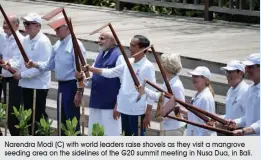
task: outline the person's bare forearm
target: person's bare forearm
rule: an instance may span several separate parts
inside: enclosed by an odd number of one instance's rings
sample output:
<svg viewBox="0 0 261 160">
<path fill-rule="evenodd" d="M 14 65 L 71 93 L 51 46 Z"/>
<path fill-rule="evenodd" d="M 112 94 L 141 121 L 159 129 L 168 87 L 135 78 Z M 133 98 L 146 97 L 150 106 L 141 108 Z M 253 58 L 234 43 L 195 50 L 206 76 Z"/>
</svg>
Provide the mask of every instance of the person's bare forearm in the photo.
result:
<svg viewBox="0 0 261 160">
<path fill-rule="evenodd" d="M 185 107 L 181 106 L 179 106 L 180 110 L 180 113 L 187 117 L 188 115 L 188 111 Z"/>
<path fill-rule="evenodd" d="M 254 129 L 251 127 L 245 127 L 247 128 L 242 128 L 243 132 L 244 130 L 244 135 L 256 134 Z"/>
<path fill-rule="evenodd" d="M 151 105 L 147 105 L 146 113 L 144 114 L 149 115 L 150 115 L 152 111 L 152 107 L 154 106 Z"/>
<path fill-rule="evenodd" d="M 93 67 L 90 67 L 89 70 L 90 71 L 97 74 L 101 75 L 102 73 L 102 69 Z"/>
</svg>

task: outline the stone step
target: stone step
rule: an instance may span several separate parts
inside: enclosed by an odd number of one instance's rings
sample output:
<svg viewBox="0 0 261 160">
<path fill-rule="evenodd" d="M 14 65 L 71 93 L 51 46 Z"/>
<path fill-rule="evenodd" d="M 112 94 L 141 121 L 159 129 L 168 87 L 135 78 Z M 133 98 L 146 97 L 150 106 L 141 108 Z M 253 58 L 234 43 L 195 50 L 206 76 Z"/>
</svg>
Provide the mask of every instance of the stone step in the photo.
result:
<svg viewBox="0 0 261 160">
<path fill-rule="evenodd" d="M 204 60 L 204 58 L 200 59 L 190 57 L 182 56 L 181 57 L 181 61 L 184 68 L 193 69 L 197 67 L 198 66 L 207 66 L 211 71 L 213 73 L 224 75 L 224 72 L 220 70 L 220 67 L 222 67 L 227 64 Z M 97 55 L 98 49 L 98 42 L 96 41 L 84 39 L 80 39 L 87 51 L 87 58 L 91 57 L 94 58 L 93 54 L 94 55 Z M 45 33 L 50 39 L 53 44 L 59 39 L 54 35 L 49 33 Z M 149 51 L 147 55 L 149 60 L 153 62 L 156 62 L 154 57 L 152 53 L 150 52 Z M 129 46 L 123 46 L 127 54 L 130 52 L 128 50 Z M 168 53 L 163 53 L 157 52 L 157 48 L 155 48 L 157 53 L 160 55 L 163 54 L 170 54 Z M 173 53 L 175 52 L 174 50 Z"/>
<path fill-rule="evenodd" d="M 229 87 L 227 84 L 227 82 L 226 75 L 225 77 L 223 70 L 221 75 L 214 72 L 212 74 L 211 81 L 214 89 L 215 88 L 217 90 L 217 94 L 222 94 L 224 89 L 226 92 Z M 179 73 L 181 81 L 182 81 L 185 87 L 186 88 L 190 89 L 194 89 L 192 85 L 191 75 L 188 74 L 188 71 L 190 71 L 198 66 L 197 64 L 194 68 L 187 68 L 183 66 L 183 67 L 180 73 Z M 163 83 L 163 80 L 162 75 L 156 62 L 154 56 L 152 60 L 150 59 L 151 62 L 153 62 L 156 72 L 156 78 L 158 83 Z M 96 52 L 89 52 L 88 50 L 87 57 L 87 63 L 91 65 L 92 65 L 98 53 Z M 210 71 L 212 72 L 211 68 Z M 219 69 L 220 71 L 220 68 Z"/>
<path fill-rule="evenodd" d="M 216 111 L 216 113 L 220 114 L 224 114 L 225 112 L 225 97 L 220 95 L 215 95 Z M 50 99 L 57 101 L 57 96 L 58 82 L 52 81 L 51 84 L 51 88 L 49 90 L 47 98 Z M 84 93 L 84 95 L 85 105 L 88 106 L 90 97 L 90 88 L 85 88 Z M 186 101 L 190 101 L 192 97 L 195 93 L 195 91 L 191 90 L 185 89 L 185 95 Z M 155 102 L 154 107 L 155 110 L 157 105 L 157 104 Z"/>
<path fill-rule="evenodd" d="M 202 59 L 193 58 L 184 56 L 181 56 L 181 62 L 183 66 L 183 68 L 193 69 L 197 67 L 198 66 L 207 66 L 210 70 L 212 73 L 219 74 L 225 76 L 224 72 L 220 70 L 220 67 L 222 67 L 226 65 L 227 64 L 215 62 Z M 98 43 L 97 41 L 82 39 L 80 39 L 83 44 L 85 47 L 87 52 L 86 55 L 87 60 L 89 60 L 93 63 L 93 59 L 97 56 L 98 52 Z M 54 35 L 49 33 L 45 33 L 49 38 L 52 44 L 53 44 L 59 39 Z M 155 63 L 156 61 L 152 53 L 148 51 L 147 56 L 150 61 Z M 124 49 L 128 55 L 129 57 L 129 53 L 128 46 L 124 46 Z M 25 34 L 23 30 L 21 30 L 19 31 L 25 35 Z M 162 53 L 157 52 L 157 48 L 156 50 L 157 54 L 161 55 Z M 168 54 L 170 53 L 165 53 Z"/>
<path fill-rule="evenodd" d="M 190 71 L 198 66 L 207 66 L 210 70 L 212 74 L 211 80 L 211 84 L 214 90 L 215 94 L 221 95 L 225 96 L 229 87 L 227 83 L 227 81 L 223 71 L 219 69 L 227 64 L 220 63 L 207 61 L 205 60 L 186 57 L 181 57 L 181 60 L 183 67 L 180 73 L 180 78 L 183 83 L 184 87 L 187 89 L 194 90 L 191 77 L 188 73 L 188 71 Z M 85 46 L 87 51 L 86 55 L 86 59 L 88 64 L 92 65 L 94 60 L 98 54 L 98 45 L 96 41 L 92 41 L 82 40 L 82 41 Z M 148 52 L 147 56 L 150 61 L 154 64 L 156 71 L 156 79 L 158 83 L 163 83 L 163 79 L 155 60 L 154 55 Z M 47 34 L 50 39 L 51 39 L 52 43 L 56 43 L 54 42 L 57 41 L 57 37 L 51 34 Z M 52 81 L 56 81 L 54 74 L 53 72 L 52 75 Z M 128 53 L 128 47 L 125 47 L 126 52 Z M 250 81 L 246 80 L 247 83 L 251 83 Z M 163 53 L 158 53 L 161 54 Z"/>
<path fill-rule="evenodd" d="M 219 95 L 226 96 L 227 92 L 230 87 L 227 83 L 227 80 L 225 75 L 220 74 L 212 73 L 211 80 L 210 78 L 212 88 L 214 89 L 215 94 Z M 193 69 L 183 68 L 179 74 L 180 80 L 181 80 L 183 84 L 185 89 L 194 90 L 196 89 L 193 86 L 191 75 L 190 75 L 187 73 Z M 154 62 L 153 62 L 156 72 L 156 79 L 157 83 L 161 84 L 164 82 L 160 71 L 157 64 Z M 88 51 L 88 55 L 87 62 L 88 64 L 92 65 L 94 60 L 97 55 L 97 52 L 92 52 Z M 56 81 L 55 76 L 53 71 L 52 74 L 52 81 Z M 251 83 L 249 80 L 245 80 L 246 82 L 250 84 Z"/>
</svg>

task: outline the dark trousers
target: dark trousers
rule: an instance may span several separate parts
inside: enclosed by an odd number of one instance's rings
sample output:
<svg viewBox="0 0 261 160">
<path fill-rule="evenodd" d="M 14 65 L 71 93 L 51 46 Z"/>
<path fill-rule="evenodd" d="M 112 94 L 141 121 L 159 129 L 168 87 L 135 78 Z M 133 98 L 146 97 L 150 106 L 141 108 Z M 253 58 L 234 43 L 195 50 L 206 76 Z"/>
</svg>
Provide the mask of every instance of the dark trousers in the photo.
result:
<svg viewBox="0 0 261 160">
<path fill-rule="evenodd" d="M 80 107 L 76 107 L 74 103 L 74 98 L 77 91 L 77 81 L 75 80 L 71 80 L 69 81 L 59 81 L 57 99 L 57 122 L 59 122 L 59 98 L 60 93 L 62 94 L 61 115 L 61 123 L 63 123 L 66 127 L 66 120 L 71 120 L 75 117 L 76 117 L 78 122 L 77 124 L 76 131 L 80 131 Z M 62 137 L 63 136 L 65 135 L 63 129 L 61 132 Z M 58 124 L 58 129 L 59 127 L 59 123 Z"/>
<path fill-rule="evenodd" d="M 1 104 L 2 102 L 2 76 L 0 76 L 0 94 Z M 2 67 L 0 67 L 0 74 L 2 74 Z M 0 136 L 4 135 L 2 133 L 0 129 Z M 0 57 L 1 59 L 1 55 Z"/>
<path fill-rule="evenodd" d="M 3 91 L 2 86 L 2 82 L 3 84 L 2 79 L 4 77 L 0 76 L 0 83 L 1 81 L 0 86 L 0 92 L 1 104 L 2 102 L 2 89 Z M 0 74 L 2 74 L 2 67 L 0 67 Z M 0 132 L 1 132 L 1 131 L 0 130 Z"/>
<path fill-rule="evenodd" d="M 39 122 L 42 117 L 44 117 L 47 121 L 48 117 L 48 116 L 46 112 L 46 100 L 48 92 L 48 89 L 36 89 L 36 97 L 35 114 L 35 122 L 38 122 Z M 22 88 L 23 99 L 24 107 L 25 110 L 31 109 L 33 111 L 33 101 L 34 89 L 24 88 Z M 33 134 L 32 133 L 32 129 L 30 125 L 29 130 L 29 135 Z M 29 120 L 29 124 L 32 124 L 33 117 L 32 117 L 30 121 Z M 37 130 L 36 123 L 35 124 L 35 133 Z M 32 112 L 32 116 L 33 116 L 33 112 Z"/>
<path fill-rule="evenodd" d="M 125 134 L 125 136 L 138 136 L 138 116 L 139 117 L 138 115 L 128 115 L 121 113 L 122 126 L 122 130 Z M 144 136 L 145 134 L 145 129 L 143 129 L 143 120 L 145 116 L 145 113 L 144 115 L 140 115 L 141 117 L 141 125 L 140 123 L 141 129 L 140 127 L 141 131 L 141 135 L 139 135 L 140 136 Z"/>
<path fill-rule="evenodd" d="M 2 79 L 4 99 L 4 104 L 6 104 L 7 102 L 7 83 L 9 87 L 8 99 L 8 127 L 11 135 L 14 136 L 19 136 L 19 130 L 15 128 L 15 124 L 16 126 L 19 122 L 15 115 L 14 114 L 13 107 L 16 107 L 18 111 L 19 109 L 21 104 L 22 96 L 21 87 L 18 86 L 19 81 L 11 77 Z"/>
</svg>

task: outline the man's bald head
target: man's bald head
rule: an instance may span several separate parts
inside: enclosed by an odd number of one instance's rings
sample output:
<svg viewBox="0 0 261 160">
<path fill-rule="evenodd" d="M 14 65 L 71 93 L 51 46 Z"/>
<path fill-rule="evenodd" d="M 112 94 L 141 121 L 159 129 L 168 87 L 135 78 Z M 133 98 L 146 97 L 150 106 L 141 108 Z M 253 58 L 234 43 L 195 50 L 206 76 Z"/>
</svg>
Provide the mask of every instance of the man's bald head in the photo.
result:
<svg viewBox="0 0 261 160">
<path fill-rule="evenodd" d="M 9 19 L 11 23 L 11 24 L 16 25 L 16 23 L 19 27 L 20 22 L 18 17 L 15 15 L 11 15 L 10 17 L 9 15 Z"/>
<path fill-rule="evenodd" d="M 99 45 L 99 50 L 103 51 L 106 50 L 107 50 L 115 46 L 116 44 L 115 40 L 112 34 L 113 33 L 107 32 L 102 32 L 100 35 L 98 43 Z"/>
<path fill-rule="evenodd" d="M 8 18 L 12 26 L 12 27 L 16 32 L 19 28 L 19 22 L 20 24 L 19 18 L 15 15 L 11 15 L 9 16 L 8 17 Z M 11 35 L 11 31 L 6 21 L 4 21 L 3 26 L 4 32 L 8 35 L 10 36 Z"/>
</svg>

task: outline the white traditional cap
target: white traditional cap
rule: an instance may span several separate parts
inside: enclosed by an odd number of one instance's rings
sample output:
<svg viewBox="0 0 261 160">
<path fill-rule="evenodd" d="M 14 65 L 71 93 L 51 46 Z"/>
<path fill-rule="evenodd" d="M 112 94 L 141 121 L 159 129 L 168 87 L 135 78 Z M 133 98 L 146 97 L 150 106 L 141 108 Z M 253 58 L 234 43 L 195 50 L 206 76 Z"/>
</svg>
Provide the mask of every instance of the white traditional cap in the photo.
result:
<svg viewBox="0 0 261 160">
<path fill-rule="evenodd" d="M 232 61 L 228 62 L 226 67 L 221 67 L 221 71 L 222 70 L 232 71 L 239 70 L 245 73 L 245 65 L 243 64 L 238 60 L 230 60 Z"/>
<path fill-rule="evenodd" d="M 242 62 L 244 65 L 249 66 L 253 65 L 260 64 L 260 53 L 254 53 L 250 55 L 249 56 L 247 60 Z"/>
<path fill-rule="evenodd" d="M 203 76 L 209 79 L 210 79 L 211 75 L 210 71 L 207 67 L 203 66 L 199 66 L 197 67 L 192 71 L 187 72 L 192 75 L 199 76 Z"/>
<path fill-rule="evenodd" d="M 29 13 L 27 16 L 23 17 L 21 17 L 21 20 L 26 21 L 32 22 L 36 22 L 40 24 L 42 24 L 42 21 L 41 16 L 36 13 Z"/>
</svg>

